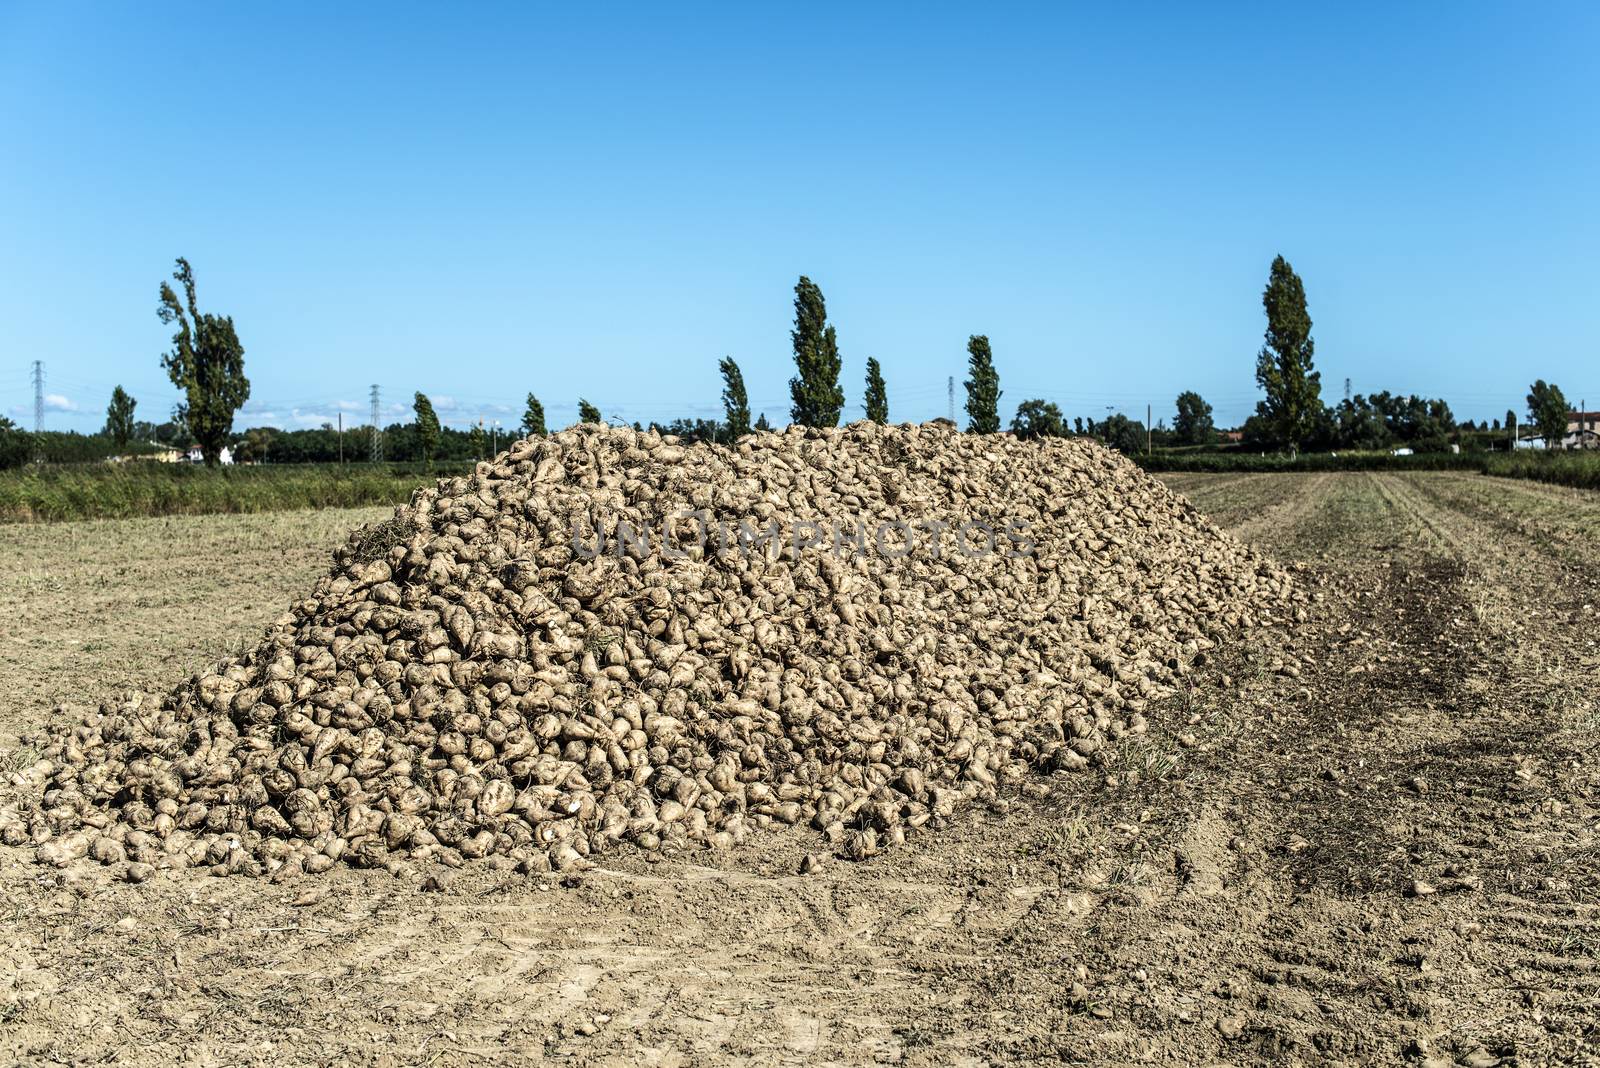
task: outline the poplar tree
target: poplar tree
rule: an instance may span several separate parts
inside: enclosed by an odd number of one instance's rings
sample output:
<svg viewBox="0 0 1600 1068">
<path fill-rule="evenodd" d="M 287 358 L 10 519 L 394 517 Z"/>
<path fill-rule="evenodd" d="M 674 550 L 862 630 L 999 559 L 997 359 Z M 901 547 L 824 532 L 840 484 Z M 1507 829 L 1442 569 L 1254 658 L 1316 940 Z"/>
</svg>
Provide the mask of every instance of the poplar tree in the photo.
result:
<svg viewBox="0 0 1600 1068">
<path fill-rule="evenodd" d="M 527 395 L 525 412 L 521 422 L 521 430 L 524 437 L 542 437 L 547 435 L 544 411 L 541 403 L 531 391 Z"/>
<path fill-rule="evenodd" d="M 425 464 L 429 469 L 441 437 L 441 428 L 439 420 L 429 398 L 421 392 L 416 392 L 414 398 L 414 409 L 418 443 Z"/>
<path fill-rule="evenodd" d="M 727 434 L 731 442 L 751 431 L 750 412 L 747 394 L 741 371 L 736 362 L 730 357 L 724 357 L 718 365 L 724 381 L 722 400 L 724 405 Z"/>
<path fill-rule="evenodd" d="M 841 364 L 834 327 L 827 324 L 824 299 L 821 291 L 808 277 L 801 276 L 795 288 L 795 326 L 790 335 L 798 374 L 790 382 L 793 421 L 807 427 L 836 427 L 845 396 L 839 383 Z"/>
<path fill-rule="evenodd" d="M 889 421 L 888 404 L 885 384 L 879 363 L 875 358 L 868 358 L 866 368 L 866 387 L 864 408 L 867 420 L 884 425 Z"/>
<path fill-rule="evenodd" d="M 1267 321 L 1264 344 L 1258 355 L 1256 380 L 1266 394 L 1257 411 L 1275 438 L 1295 452 L 1312 435 L 1322 408 L 1320 400 L 1320 375 L 1313 367 L 1314 345 L 1303 283 L 1287 261 L 1279 254 L 1271 265 L 1268 283 L 1262 298 Z"/>
<path fill-rule="evenodd" d="M 1002 393 L 999 387 L 999 376 L 993 364 L 989 340 L 986 335 L 972 335 L 969 339 L 969 377 L 964 383 L 967 394 L 965 409 L 969 417 L 968 431 L 978 433 L 997 433 L 1000 429 L 998 403 Z"/>
<path fill-rule="evenodd" d="M 183 289 L 183 301 L 167 282 L 160 284 L 158 316 L 163 323 L 178 323 L 178 330 L 173 336 L 173 349 L 162 356 L 162 365 L 174 385 L 186 395 L 181 408 L 183 422 L 200 447 L 206 466 L 216 466 L 231 434 L 234 414 L 248 399 L 251 387 L 243 371 L 243 350 L 231 318 L 198 311 L 193 272 L 185 258 L 178 257 L 173 277 Z"/>
</svg>

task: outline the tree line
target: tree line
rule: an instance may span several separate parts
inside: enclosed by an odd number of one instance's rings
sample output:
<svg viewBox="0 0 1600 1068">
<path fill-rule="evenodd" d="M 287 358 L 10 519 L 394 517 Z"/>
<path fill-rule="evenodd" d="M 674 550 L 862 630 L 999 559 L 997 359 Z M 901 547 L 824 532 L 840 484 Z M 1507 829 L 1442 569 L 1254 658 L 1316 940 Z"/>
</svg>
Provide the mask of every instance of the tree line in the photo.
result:
<svg viewBox="0 0 1600 1068">
<path fill-rule="evenodd" d="M 1442 451 L 1461 437 L 1460 431 L 1490 431 L 1469 422 L 1458 426 L 1447 404 L 1441 399 L 1394 396 L 1387 392 L 1349 397 L 1330 407 L 1320 400 L 1320 373 L 1314 369 L 1314 345 L 1303 282 L 1281 254 L 1272 263 L 1262 301 L 1267 320 L 1265 343 L 1258 354 L 1256 379 L 1265 396 L 1243 428 L 1244 444 L 1296 450 L 1305 447 L 1317 449 L 1383 449 L 1400 443 L 1419 451 Z M 1558 386 L 1540 379 L 1531 384 L 1526 400 L 1529 420 L 1546 443 L 1560 442 L 1566 435 L 1571 408 Z M 1516 412 L 1507 410 L 1506 428 L 1514 432 L 1517 422 Z M 1497 418 L 1492 430 L 1502 429 Z"/>
<path fill-rule="evenodd" d="M 172 280 L 159 285 L 158 318 L 176 329 L 160 364 L 184 397 L 169 420 L 158 425 L 135 420 L 137 402 L 118 385 L 113 392 L 100 435 L 28 435 L 0 417 L 0 467 L 36 460 L 100 459 L 148 448 L 152 443 L 197 444 L 207 464 L 215 464 L 226 446 L 243 462 L 290 463 L 358 459 L 366 454 L 359 430 L 342 435 L 330 425 L 298 431 L 265 427 L 234 433 L 233 418 L 251 394 L 233 318 L 200 311 L 191 264 L 179 257 Z M 1420 451 L 1445 449 L 1465 432 L 1491 433 L 1491 428 L 1457 423 L 1444 400 L 1377 392 L 1324 405 L 1304 284 L 1281 254 L 1271 264 L 1262 303 L 1267 323 L 1254 377 L 1264 396 L 1240 431 L 1244 446 L 1265 449 L 1384 449 L 1402 443 Z M 1056 404 L 1041 398 L 1022 399 L 1008 425 L 1021 438 L 1092 436 L 1123 452 L 1140 452 L 1150 446 L 1204 446 L 1218 442 L 1212 407 L 1196 392 L 1178 394 L 1172 426 L 1146 427 L 1117 412 L 1099 420 L 1065 416 Z M 823 291 L 803 275 L 795 285 L 791 347 L 796 372 L 789 384 L 792 422 L 809 427 L 838 426 L 845 404 L 837 330 L 828 320 Z M 425 463 L 483 458 L 499 443 L 480 424 L 463 431 L 442 426 L 428 397 L 418 391 L 413 399 L 413 421 L 381 428 L 384 458 Z M 741 369 L 730 355 L 721 361 L 723 420 L 688 418 L 648 426 L 693 441 L 732 442 L 747 433 L 772 429 L 764 412 L 753 422 Z M 968 433 L 1001 432 L 1000 378 L 987 334 L 969 335 L 965 410 Z M 1566 434 L 1569 406 L 1558 386 L 1538 380 L 1529 387 L 1527 417 L 1546 441 L 1558 441 Z M 890 417 L 888 389 L 877 358 L 867 358 L 862 408 L 866 419 L 886 424 Z M 518 430 L 525 436 L 548 433 L 542 402 L 530 391 Z M 598 407 L 579 397 L 579 422 L 604 422 Z M 1508 410 L 1505 426 L 1513 431 L 1517 414 Z"/>
</svg>

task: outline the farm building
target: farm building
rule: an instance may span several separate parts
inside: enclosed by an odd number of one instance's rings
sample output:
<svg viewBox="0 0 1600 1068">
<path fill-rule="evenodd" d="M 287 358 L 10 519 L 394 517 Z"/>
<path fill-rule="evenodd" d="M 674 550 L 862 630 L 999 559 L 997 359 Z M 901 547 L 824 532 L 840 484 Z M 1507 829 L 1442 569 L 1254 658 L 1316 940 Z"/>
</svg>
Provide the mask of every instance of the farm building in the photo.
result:
<svg viewBox="0 0 1600 1068">
<path fill-rule="evenodd" d="M 192 445 L 185 454 L 185 460 L 190 463 L 200 464 L 204 462 L 203 451 L 199 445 Z M 219 456 L 219 462 L 224 465 L 232 465 L 234 461 L 231 447 L 225 445 L 221 450 Z"/>
<path fill-rule="evenodd" d="M 1552 446 L 1548 444 L 1543 436 L 1539 435 L 1518 439 L 1514 446 L 1519 449 L 1534 449 L 1557 448 L 1566 450 L 1600 448 L 1600 412 L 1588 411 L 1573 411 L 1568 414 L 1566 434 Z"/>
<path fill-rule="evenodd" d="M 117 460 L 130 459 L 137 459 L 167 463 L 177 463 L 184 462 L 186 457 L 183 451 L 173 447 L 158 445 L 152 442 L 151 450 L 127 457 L 118 457 Z"/>
<path fill-rule="evenodd" d="M 1567 434 L 1562 443 L 1562 448 L 1593 448 L 1600 447 L 1600 411 L 1574 411 L 1569 413 L 1568 419 Z"/>
</svg>

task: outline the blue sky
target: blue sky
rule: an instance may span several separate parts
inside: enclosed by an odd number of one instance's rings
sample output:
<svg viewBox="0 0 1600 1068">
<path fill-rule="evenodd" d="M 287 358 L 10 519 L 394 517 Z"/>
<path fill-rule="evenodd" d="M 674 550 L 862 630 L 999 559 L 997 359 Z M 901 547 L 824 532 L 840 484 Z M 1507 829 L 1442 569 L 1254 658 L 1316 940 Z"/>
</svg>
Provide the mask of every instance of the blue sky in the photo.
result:
<svg viewBox="0 0 1600 1068">
<path fill-rule="evenodd" d="M 960 6 L 609 6 L 594 14 L 526 6 L 0 4 L 0 410 L 32 423 L 31 360 L 45 361 L 50 428 L 98 428 L 112 385 L 125 384 L 146 416 L 164 416 L 177 397 L 157 363 L 171 333 L 155 317 L 156 291 L 178 254 L 195 264 L 202 307 L 235 316 L 254 393 L 236 426 L 365 421 L 369 384 L 381 384 L 391 420 L 420 388 L 455 425 L 481 417 L 513 425 L 531 388 L 557 426 L 572 421 L 579 395 L 630 421 L 720 412 L 717 359 L 730 354 L 743 366 L 754 408 L 787 422 L 792 286 L 802 272 L 822 285 L 844 358 L 847 417 L 859 417 L 866 357 L 882 361 L 895 420 L 943 415 L 947 375 L 962 379 L 968 334 L 991 336 L 1007 416 L 1027 396 L 1053 399 L 1070 415 L 1170 413 L 1179 390 L 1198 389 L 1229 424 L 1251 411 L 1267 265 L 1281 251 L 1305 278 L 1326 397 L 1385 389 L 1445 396 L 1460 418 L 1501 417 L 1537 375 L 1600 403 L 1600 76 L 1600 7 L 1578 4 L 1232 5 Z"/>
</svg>

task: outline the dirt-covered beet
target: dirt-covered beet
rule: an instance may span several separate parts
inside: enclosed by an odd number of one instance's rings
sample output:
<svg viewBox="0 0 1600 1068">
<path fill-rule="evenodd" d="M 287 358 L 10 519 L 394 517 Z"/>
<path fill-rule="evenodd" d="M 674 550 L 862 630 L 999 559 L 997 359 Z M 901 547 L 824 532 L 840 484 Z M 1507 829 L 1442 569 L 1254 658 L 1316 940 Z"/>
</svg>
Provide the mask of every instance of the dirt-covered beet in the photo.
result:
<svg viewBox="0 0 1600 1068">
<path fill-rule="evenodd" d="M 328 575 L 248 652 L 182 684 L 161 701 L 133 699 L 82 717 L 63 710 L 28 778 L 41 788 L 37 809 L 4 819 L 0 837 L 36 843 L 40 861 L 64 865 L 85 855 L 144 880 L 154 868 L 196 866 L 256 875 L 420 859 L 511 858 L 530 871 L 565 867 L 626 842 L 646 850 L 728 846 L 769 825 L 809 824 L 848 856 L 865 857 L 1028 775 L 1088 768 L 1117 737 L 1145 729 L 1144 713 L 1219 637 L 1304 613 L 1290 578 L 1121 457 L 1091 442 L 968 435 L 940 427 L 857 426 L 750 435 L 733 447 L 681 444 L 669 437 L 590 425 L 516 444 L 474 474 L 419 491 L 390 521 L 354 532 Z"/>
</svg>

